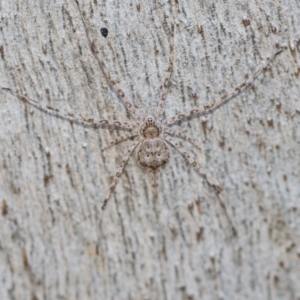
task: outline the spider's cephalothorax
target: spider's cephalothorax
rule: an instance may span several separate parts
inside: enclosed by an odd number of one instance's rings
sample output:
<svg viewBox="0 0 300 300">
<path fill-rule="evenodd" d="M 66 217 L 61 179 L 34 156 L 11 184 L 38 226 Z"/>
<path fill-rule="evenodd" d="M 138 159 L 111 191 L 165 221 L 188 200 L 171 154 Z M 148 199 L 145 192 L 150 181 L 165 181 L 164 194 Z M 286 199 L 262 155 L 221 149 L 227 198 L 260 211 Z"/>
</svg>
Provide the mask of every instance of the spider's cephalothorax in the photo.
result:
<svg viewBox="0 0 300 300">
<path fill-rule="evenodd" d="M 162 127 L 160 122 L 156 120 L 150 115 L 148 116 L 147 116 L 145 120 L 141 123 L 140 128 L 140 133 L 143 138 L 152 138 L 160 136 L 162 132 Z"/>
<path fill-rule="evenodd" d="M 140 134 L 142 139 L 137 155 L 137 159 L 140 165 L 144 167 L 149 168 L 154 171 L 161 166 L 165 165 L 169 160 L 170 154 L 169 149 L 162 137 L 162 127 L 159 121 L 155 120 L 152 116 L 148 116 L 145 120 L 140 127 Z"/>
</svg>

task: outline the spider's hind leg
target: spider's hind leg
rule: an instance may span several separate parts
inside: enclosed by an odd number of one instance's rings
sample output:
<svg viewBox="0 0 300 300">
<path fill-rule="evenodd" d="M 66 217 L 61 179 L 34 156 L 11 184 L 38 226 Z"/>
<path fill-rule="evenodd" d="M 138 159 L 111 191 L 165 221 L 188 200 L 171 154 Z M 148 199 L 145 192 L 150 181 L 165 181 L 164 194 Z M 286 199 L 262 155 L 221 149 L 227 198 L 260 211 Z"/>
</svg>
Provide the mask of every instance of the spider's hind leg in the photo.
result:
<svg viewBox="0 0 300 300">
<path fill-rule="evenodd" d="M 237 233 L 236 229 L 233 222 L 232 218 L 228 211 L 222 196 L 221 193 L 221 189 L 217 184 L 213 183 L 201 169 L 199 165 L 191 158 L 189 154 L 185 151 L 181 145 L 168 136 L 167 137 L 166 135 L 165 140 L 169 143 L 179 152 L 183 155 L 186 159 L 194 168 L 203 178 L 209 187 L 214 191 L 217 196 L 222 207 L 223 208 L 231 226 L 233 234 L 236 235 Z"/>
<path fill-rule="evenodd" d="M 104 210 L 111 195 L 116 186 L 119 179 L 122 174 L 126 164 L 128 161 L 134 150 L 138 145 L 140 142 L 138 138 L 137 138 L 132 145 L 128 150 L 126 154 L 125 153 L 125 158 L 124 158 L 116 172 L 112 182 L 109 188 L 109 192 L 103 203 L 102 208 L 101 206 L 102 211 Z"/>
</svg>

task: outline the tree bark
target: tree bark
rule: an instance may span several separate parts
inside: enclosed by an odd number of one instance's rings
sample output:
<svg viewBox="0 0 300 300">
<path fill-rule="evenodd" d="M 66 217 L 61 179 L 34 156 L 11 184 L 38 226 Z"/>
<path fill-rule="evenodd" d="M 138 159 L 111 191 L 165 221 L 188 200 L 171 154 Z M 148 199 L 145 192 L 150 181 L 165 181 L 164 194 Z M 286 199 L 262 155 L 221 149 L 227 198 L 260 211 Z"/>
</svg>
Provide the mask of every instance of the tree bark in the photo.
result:
<svg viewBox="0 0 300 300">
<path fill-rule="evenodd" d="M 126 131 L 84 125 L 32 107 L 6 91 L 0 91 L 0 151 L 1 155 L 0 170 L 0 299 L 265 299 L 300 299 L 300 103 L 300 4 L 298 0 L 248 1 L 197 1 L 175 0 L 172 12 L 175 22 L 175 53 L 174 66 L 166 102 L 165 117 L 211 104 L 249 78 L 279 50 L 284 50 L 275 60 L 251 85 L 212 113 L 181 122 L 171 127 L 191 137 L 201 150 L 181 139 L 177 138 L 201 167 L 206 176 L 220 187 L 220 193 L 209 187 L 202 176 L 172 147 L 170 161 L 160 172 L 158 196 L 153 195 L 149 173 L 139 166 L 134 154 L 130 159 L 102 216 L 101 206 L 108 192 L 112 179 L 132 140 L 127 141 L 102 151 L 103 147 Z M 75 1 L 31 1 L 3 0 L 0 4 L 1 20 L 0 43 L 0 86 L 29 97 L 44 105 L 49 105 L 89 117 L 130 120 L 130 116 L 119 97 L 109 84 L 91 51 L 79 12 Z M 168 63 L 170 39 L 170 7 L 167 1 L 128 1 L 80 0 L 80 6 L 88 27 L 109 71 L 135 105 L 139 102 L 151 113 L 158 98 Z M 101 35 L 100 28 L 108 28 L 107 39 Z"/>
</svg>

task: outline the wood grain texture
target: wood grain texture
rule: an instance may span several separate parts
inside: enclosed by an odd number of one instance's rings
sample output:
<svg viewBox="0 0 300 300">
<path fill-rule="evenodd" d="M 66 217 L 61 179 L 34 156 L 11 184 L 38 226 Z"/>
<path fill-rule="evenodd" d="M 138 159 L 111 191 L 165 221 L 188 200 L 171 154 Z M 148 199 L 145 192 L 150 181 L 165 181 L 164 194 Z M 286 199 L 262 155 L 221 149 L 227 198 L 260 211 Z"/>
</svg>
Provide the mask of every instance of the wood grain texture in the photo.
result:
<svg viewBox="0 0 300 300">
<path fill-rule="evenodd" d="M 233 89 L 259 68 L 280 48 L 284 50 L 269 69 L 256 80 L 254 85 L 208 116 L 195 118 L 172 127 L 190 136 L 202 151 L 183 141 L 183 145 L 211 179 L 220 185 L 225 206 L 186 161 L 172 149 L 171 161 L 161 172 L 158 198 L 153 197 L 149 175 L 136 162 L 135 157 L 131 158 L 107 206 L 101 227 L 98 226 L 101 204 L 107 193 L 113 175 L 132 141 L 125 142 L 104 151 L 100 150 L 124 132 L 100 128 L 94 128 L 70 122 L 30 107 L 8 93 L 0 91 L 0 299 L 209 299 L 300 299 L 300 85 L 300 5 L 298 0 L 248 1 L 197 1 L 175 0 L 174 17 L 176 25 L 174 67 L 166 103 L 166 116 L 209 104 Z M 26 95 L 42 103 L 91 117 L 129 120 L 129 116 L 120 100 L 108 84 L 89 47 L 75 1 L 32 1 L 2 0 L 0 4 L 0 85 Z M 134 104 L 139 100 L 150 110 L 160 94 L 160 88 L 168 62 L 169 40 L 168 1 L 127 1 L 81 0 L 80 5 L 107 67 Z M 104 38 L 99 31 L 103 26 L 109 29 L 108 37 Z M 234 235 L 230 222 L 237 229 Z"/>
</svg>

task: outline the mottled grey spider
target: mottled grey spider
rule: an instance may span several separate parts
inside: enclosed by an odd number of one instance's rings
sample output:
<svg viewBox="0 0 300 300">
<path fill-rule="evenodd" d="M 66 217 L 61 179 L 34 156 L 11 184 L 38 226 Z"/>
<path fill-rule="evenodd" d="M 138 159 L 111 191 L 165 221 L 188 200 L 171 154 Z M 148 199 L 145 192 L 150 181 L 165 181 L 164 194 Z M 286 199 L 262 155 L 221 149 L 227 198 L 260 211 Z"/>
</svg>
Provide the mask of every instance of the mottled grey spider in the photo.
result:
<svg viewBox="0 0 300 300">
<path fill-rule="evenodd" d="M 68 112 L 59 110 L 51 106 L 44 106 L 32 99 L 26 96 L 20 95 L 7 88 L 3 88 L 19 98 L 24 102 L 43 110 L 50 111 L 65 118 L 79 121 L 84 123 L 110 126 L 114 128 L 121 128 L 131 132 L 113 141 L 104 149 L 130 138 L 134 138 L 133 142 L 116 172 L 109 189 L 109 192 L 102 205 L 102 210 L 104 210 L 111 195 L 121 175 L 128 160 L 137 147 L 137 160 L 140 165 L 148 170 L 151 176 L 152 187 L 156 195 L 158 187 L 158 176 L 160 167 L 168 163 L 170 156 L 169 144 L 179 151 L 188 162 L 197 170 L 207 183 L 216 193 L 221 201 L 220 189 L 216 184 L 212 183 L 202 171 L 200 167 L 183 148 L 179 143 L 174 140 L 171 136 L 176 136 L 184 139 L 194 144 L 192 140 L 184 134 L 179 131 L 169 129 L 168 127 L 181 120 L 186 119 L 191 116 L 202 113 L 212 112 L 227 101 L 235 96 L 243 89 L 251 85 L 257 77 L 275 58 L 281 51 L 277 52 L 268 62 L 265 66 L 261 68 L 253 74 L 252 78 L 242 83 L 231 92 L 221 98 L 210 105 L 202 108 L 197 108 L 185 113 L 180 113 L 168 119 L 163 118 L 165 107 L 165 103 L 171 74 L 173 69 L 174 51 L 174 39 L 175 25 L 173 19 L 172 0 L 170 0 L 170 47 L 169 62 L 167 70 L 163 80 L 161 95 L 157 102 L 157 105 L 152 115 L 145 113 L 140 107 L 136 108 L 126 96 L 122 89 L 112 78 L 101 57 L 86 25 L 84 17 L 81 11 L 79 3 L 75 0 L 83 23 L 89 45 L 93 54 L 97 60 L 109 83 L 116 91 L 131 115 L 133 121 L 105 120 L 94 120 L 94 118 L 87 118 Z"/>
</svg>

